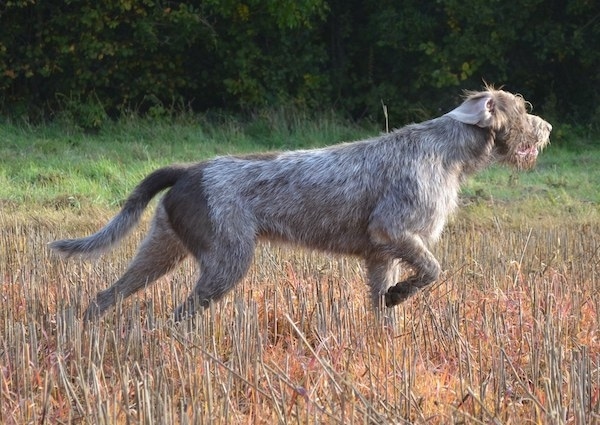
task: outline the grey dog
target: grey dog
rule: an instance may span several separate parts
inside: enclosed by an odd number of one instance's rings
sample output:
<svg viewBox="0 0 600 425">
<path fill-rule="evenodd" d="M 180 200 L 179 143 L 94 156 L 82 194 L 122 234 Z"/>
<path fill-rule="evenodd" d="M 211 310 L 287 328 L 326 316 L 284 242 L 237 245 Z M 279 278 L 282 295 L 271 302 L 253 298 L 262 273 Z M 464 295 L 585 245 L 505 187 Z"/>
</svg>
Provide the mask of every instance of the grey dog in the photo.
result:
<svg viewBox="0 0 600 425">
<path fill-rule="evenodd" d="M 471 174 L 497 160 L 522 169 L 534 166 L 538 153 L 548 142 L 552 126 L 541 118 L 527 113 L 527 104 L 521 96 L 487 86 L 483 91 L 466 93 L 464 103 L 439 118 L 407 126 L 375 138 L 318 149 L 242 156 L 225 156 L 193 164 L 168 166 L 152 172 L 134 189 L 121 210 L 103 229 L 88 237 L 55 241 L 50 248 L 67 257 L 74 255 L 93 256 L 111 248 L 134 227 L 151 199 L 162 190 L 170 188 L 159 203 L 149 232 L 123 276 L 106 290 L 99 292 L 86 311 L 85 318 L 89 320 L 102 314 L 121 297 L 126 298 L 170 271 L 189 255 L 193 255 L 199 264 L 200 276 L 191 295 L 176 310 L 175 319 L 180 320 L 224 296 L 245 276 L 252 262 L 257 241 L 263 239 L 288 243 L 334 253 L 358 256 L 365 260 L 372 301 L 376 308 L 395 306 L 440 277 L 441 266 L 428 248 L 440 237 L 448 216 L 456 208 L 460 184 Z M 411 267 L 414 274 L 397 284 L 391 280 L 398 260 Z"/>
</svg>

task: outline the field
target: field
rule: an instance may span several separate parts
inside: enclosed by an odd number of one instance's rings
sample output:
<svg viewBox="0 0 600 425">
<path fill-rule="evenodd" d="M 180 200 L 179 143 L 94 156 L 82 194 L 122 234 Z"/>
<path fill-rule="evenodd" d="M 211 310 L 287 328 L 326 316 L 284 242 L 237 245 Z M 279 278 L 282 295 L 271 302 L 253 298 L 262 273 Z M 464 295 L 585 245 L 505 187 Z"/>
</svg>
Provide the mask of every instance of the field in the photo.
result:
<svg viewBox="0 0 600 425">
<path fill-rule="evenodd" d="M 106 222 L 138 179 L 151 168 L 173 161 L 192 160 L 225 152 L 304 147 L 357 137 L 369 131 L 326 122 L 283 129 L 265 119 L 252 127 L 221 123 L 222 130 L 185 123 L 173 127 L 134 123 L 92 137 L 64 128 L 24 129 L 9 125 L 0 130 L 0 277 L 0 423 L 138 423 L 241 424 L 386 423 L 455 424 L 600 423 L 600 295 L 599 156 L 597 150 L 550 148 L 542 154 L 537 172 L 520 175 L 497 167 L 472 180 L 464 190 L 462 211 L 453 219 L 434 251 L 445 270 L 441 281 L 393 311 L 391 320 L 378 320 L 370 310 L 362 265 L 358 260 L 262 244 L 247 279 L 230 295 L 193 321 L 174 325 L 170 314 L 194 284 L 196 271 L 191 262 L 106 314 L 98 323 L 83 325 L 81 315 L 91 297 L 116 279 L 124 270 L 146 228 L 150 211 L 141 226 L 119 249 L 95 261 L 59 260 L 46 249 L 47 241 L 90 233 Z"/>
</svg>

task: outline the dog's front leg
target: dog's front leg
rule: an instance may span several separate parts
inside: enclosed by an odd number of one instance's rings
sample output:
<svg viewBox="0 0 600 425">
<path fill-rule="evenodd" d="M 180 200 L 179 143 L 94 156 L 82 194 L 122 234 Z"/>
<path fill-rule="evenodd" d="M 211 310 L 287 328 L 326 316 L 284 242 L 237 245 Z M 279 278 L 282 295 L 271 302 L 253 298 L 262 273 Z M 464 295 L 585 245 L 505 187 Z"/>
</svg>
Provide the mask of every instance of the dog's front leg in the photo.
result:
<svg viewBox="0 0 600 425">
<path fill-rule="evenodd" d="M 417 292 L 422 288 L 432 283 L 437 280 L 441 272 L 441 268 L 439 263 L 433 255 L 427 248 L 420 236 L 408 233 L 405 233 L 394 243 L 396 251 L 394 256 L 410 265 L 414 272 L 414 275 L 403 281 L 396 283 L 396 285 L 390 287 L 385 295 L 385 302 L 387 307 L 392 307 L 399 304 Z"/>
<path fill-rule="evenodd" d="M 387 307 L 392 307 L 401 303 L 414 294 L 420 289 L 432 283 L 437 280 L 441 272 L 441 268 L 438 261 L 428 249 L 420 236 L 416 234 L 406 231 L 398 233 L 390 232 L 380 227 L 370 226 L 371 237 L 376 246 L 375 251 L 381 253 L 383 257 L 394 258 L 401 260 L 410 266 L 414 270 L 414 275 L 403 281 L 397 283 L 389 288 L 385 294 L 385 303 Z"/>
</svg>

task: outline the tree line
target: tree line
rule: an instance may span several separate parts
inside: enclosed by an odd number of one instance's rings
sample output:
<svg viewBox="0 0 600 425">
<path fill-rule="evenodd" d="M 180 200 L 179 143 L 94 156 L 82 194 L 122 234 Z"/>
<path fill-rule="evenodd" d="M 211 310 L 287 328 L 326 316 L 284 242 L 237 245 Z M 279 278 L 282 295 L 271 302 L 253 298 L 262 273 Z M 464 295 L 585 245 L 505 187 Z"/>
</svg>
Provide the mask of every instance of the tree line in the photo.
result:
<svg viewBox="0 0 600 425">
<path fill-rule="evenodd" d="M 463 89 L 480 89 L 484 81 L 505 86 L 508 90 L 521 93 L 536 106 L 535 112 L 564 120 L 600 127 L 600 2 L 589 0 L 523 0 L 518 2 L 466 0 L 202 0 L 180 1 L 150 0 L 68 0 L 53 2 L 38 0 L 5 0 L 0 6 L 0 107 L 1 113 L 40 117 L 76 105 L 82 112 L 99 110 L 113 116 L 130 109 L 145 113 L 159 110 L 167 105 L 180 105 L 198 111 L 214 110 L 243 111 L 285 106 L 307 110 L 336 110 L 356 118 L 380 115 L 385 104 L 394 125 L 435 115 L 455 105 Z"/>
</svg>

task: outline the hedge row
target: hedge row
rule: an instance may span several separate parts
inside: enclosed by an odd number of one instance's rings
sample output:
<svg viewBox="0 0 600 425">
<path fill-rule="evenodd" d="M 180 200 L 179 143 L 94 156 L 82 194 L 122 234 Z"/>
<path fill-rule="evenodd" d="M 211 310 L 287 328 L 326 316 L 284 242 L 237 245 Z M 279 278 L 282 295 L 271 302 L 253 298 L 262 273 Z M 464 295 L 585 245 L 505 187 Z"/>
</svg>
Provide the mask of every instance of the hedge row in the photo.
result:
<svg viewBox="0 0 600 425">
<path fill-rule="evenodd" d="M 312 109 L 334 108 L 356 117 L 380 114 L 382 102 L 388 106 L 394 124 L 433 115 L 455 103 L 462 88 L 480 88 L 484 79 L 522 93 L 536 105 L 536 110 L 563 119 L 600 125 L 600 2 L 588 0 L 543 1 L 417 0 L 205 0 L 183 1 L 143 0 L 66 0 L 59 2 L 36 0 L 5 0 L 0 6 L 0 106 L 4 113 L 34 116 L 54 112 L 75 105 L 87 105 L 93 118 L 95 109 L 115 115 L 125 108 L 150 113 L 173 103 L 200 111 L 217 108 L 233 111 L 288 105 Z"/>
</svg>

